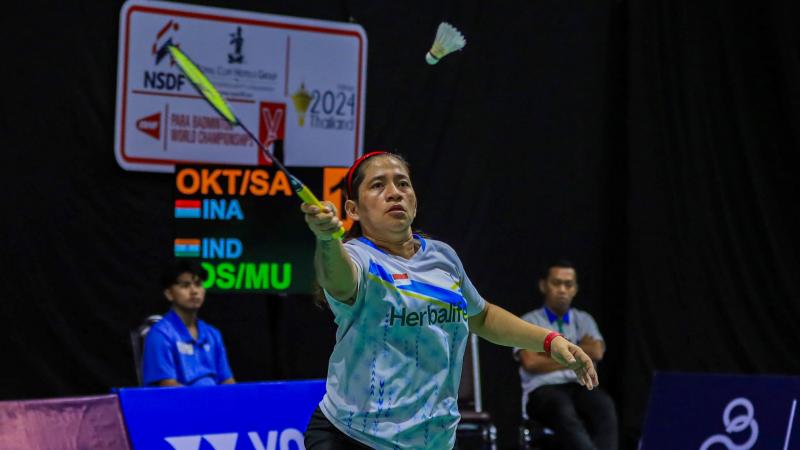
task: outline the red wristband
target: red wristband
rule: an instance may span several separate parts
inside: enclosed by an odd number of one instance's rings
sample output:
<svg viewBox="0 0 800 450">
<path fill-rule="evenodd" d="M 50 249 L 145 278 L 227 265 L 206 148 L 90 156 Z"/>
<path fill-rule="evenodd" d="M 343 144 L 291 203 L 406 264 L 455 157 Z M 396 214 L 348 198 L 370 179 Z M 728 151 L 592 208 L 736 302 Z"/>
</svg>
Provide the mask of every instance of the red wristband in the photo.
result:
<svg viewBox="0 0 800 450">
<path fill-rule="evenodd" d="M 564 337 L 559 333 L 554 331 L 550 331 L 552 332 L 548 333 L 544 340 L 543 346 L 544 352 L 549 354 L 551 349 L 551 344 L 553 340 L 557 337 Z"/>
</svg>

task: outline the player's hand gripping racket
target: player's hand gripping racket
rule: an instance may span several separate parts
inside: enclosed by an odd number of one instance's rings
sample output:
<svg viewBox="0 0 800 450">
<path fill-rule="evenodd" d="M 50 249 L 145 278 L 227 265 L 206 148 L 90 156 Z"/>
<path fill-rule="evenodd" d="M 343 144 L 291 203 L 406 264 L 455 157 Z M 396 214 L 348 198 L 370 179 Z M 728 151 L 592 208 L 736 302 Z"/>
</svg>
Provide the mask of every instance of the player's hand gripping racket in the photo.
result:
<svg viewBox="0 0 800 450">
<path fill-rule="evenodd" d="M 168 50 L 176 63 L 192 84 L 211 106 L 227 121 L 233 126 L 240 126 L 246 133 L 259 147 L 266 157 L 274 163 L 276 167 L 285 173 L 295 193 L 307 204 L 317 206 L 322 210 L 324 206 L 309 189 L 286 169 L 281 162 L 274 158 L 266 147 L 237 117 L 222 96 L 198 67 L 178 47 L 168 43 Z M 343 226 L 333 233 L 334 238 L 341 239 L 344 235 L 345 231 Z"/>
</svg>

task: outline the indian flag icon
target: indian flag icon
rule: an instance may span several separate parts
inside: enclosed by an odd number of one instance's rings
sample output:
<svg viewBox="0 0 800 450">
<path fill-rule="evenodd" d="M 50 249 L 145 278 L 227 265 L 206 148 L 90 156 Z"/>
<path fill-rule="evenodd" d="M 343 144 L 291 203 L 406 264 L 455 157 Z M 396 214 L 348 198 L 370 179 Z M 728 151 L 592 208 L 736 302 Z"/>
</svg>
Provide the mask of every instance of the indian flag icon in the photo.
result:
<svg viewBox="0 0 800 450">
<path fill-rule="evenodd" d="M 201 240 L 192 238 L 176 238 L 174 241 L 174 251 L 175 257 L 200 257 L 200 252 Z"/>
</svg>

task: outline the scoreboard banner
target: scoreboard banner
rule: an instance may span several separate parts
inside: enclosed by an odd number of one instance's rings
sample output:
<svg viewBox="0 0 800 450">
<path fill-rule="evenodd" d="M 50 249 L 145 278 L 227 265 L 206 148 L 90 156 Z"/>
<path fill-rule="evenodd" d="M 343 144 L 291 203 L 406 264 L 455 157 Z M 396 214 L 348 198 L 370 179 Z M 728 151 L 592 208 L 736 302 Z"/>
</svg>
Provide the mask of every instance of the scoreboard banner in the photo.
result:
<svg viewBox="0 0 800 450">
<path fill-rule="evenodd" d="M 120 22 L 115 137 L 115 155 L 120 166 L 126 170 L 172 172 L 176 164 L 269 165 L 258 148 L 240 128 L 231 126 L 216 113 L 196 91 L 171 58 L 166 45 L 173 44 L 189 55 L 231 105 L 240 119 L 288 167 L 349 166 L 361 153 L 363 146 L 367 42 L 363 28 L 355 24 L 315 20 L 159 1 L 129 0 L 121 7 Z"/>
<path fill-rule="evenodd" d="M 189 258 L 199 260 L 208 273 L 206 288 L 214 292 L 248 292 L 302 294 L 312 293 L 315 286 L 313 263 L 315 240 L 306 223 L 300 208 L 301 201 L 294 193 L 284 172 L 268 167 L 214 166 L 191 166 L 177 165 L 175 171 L 173 224 L 175 232 L 171 252 L 177 258 Z M 292 170 L 322 200 L 332 202 L 343 215 L 344 194 L 342 188 L 347 168 L 300 168 Z M 345 219 L 345 226 L 349 228 L 350 222 Z"/>
</svg>

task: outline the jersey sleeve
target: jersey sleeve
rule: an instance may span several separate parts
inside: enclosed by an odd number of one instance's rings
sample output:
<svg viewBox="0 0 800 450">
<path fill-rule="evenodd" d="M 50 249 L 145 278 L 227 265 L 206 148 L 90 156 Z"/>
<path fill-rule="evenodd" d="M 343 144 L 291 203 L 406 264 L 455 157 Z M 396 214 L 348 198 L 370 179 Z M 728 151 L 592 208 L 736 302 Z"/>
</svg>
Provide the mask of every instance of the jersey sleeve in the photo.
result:
<svg viewBox="0 0 800 450">
<path fill-rule="evenodd" d="M 472 317 L 479 314 L 486 308 L 486 301 L 479 293 L 469 278 L 463 265 L 460 259 L 452 247 L 446 244 L 442 243 L 441 244 L 445 251 L 455 264 L 460 285 L 461 293 L 467 303 L 467 314 Z"/>
<path fill-rule="evenodd" d="M 465 272 L 462 272 L 461 285 L 462 293 L 466 300 L 468 305 L 467 312 L 469 316 L 479 315 L 486 308 L 486 301 L 478 292 Z"/>
<path fill-rule="evenodd" d="M 178 379 L 177 371 L 172 349 L 173 342 L 165 333 L 158 329 L 151 329 L 147 335 L 145 340 L 142 364 L 143 364 L 143 384 L 146 386 L 154 384 L 162 380 L 171 379 Z"/>
</svg>

